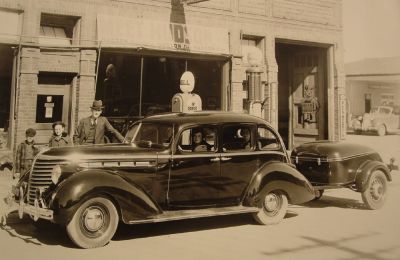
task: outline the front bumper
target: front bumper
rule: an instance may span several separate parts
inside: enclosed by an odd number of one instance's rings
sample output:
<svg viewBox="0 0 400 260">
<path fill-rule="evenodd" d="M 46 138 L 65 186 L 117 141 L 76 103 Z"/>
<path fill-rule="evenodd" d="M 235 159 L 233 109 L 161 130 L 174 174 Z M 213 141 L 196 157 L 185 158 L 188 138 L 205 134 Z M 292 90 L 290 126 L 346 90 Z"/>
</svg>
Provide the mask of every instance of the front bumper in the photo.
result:
<svg viewBox="0 0 400 260">
<path fill-rule="evenodd" d="M 353 129 L 354 131 L 367 132 L 377 132 L 378 130 L 379 129 L 375 126 L 370 125 L 372 124 L 359 123 L 355 124 L 354 122 L 353 125 Z"/>
<path fill-rule="evenodd" d="M 36 222 L 39 218 L 48 220 L 53 222 L 53 210 L 46 208 L 46 207 L 40 195 L 34 201 L 34 205 L 27 204 L 25 201 L 26 196 L 22 187 L 17 188 L 13 187 L 12 190 L 4 200 L 6 205 L 5 210 L 1 215 L 6 216 L 11 212 L 18 211 L 19 217 L 22 219 L 25 214 L 29 215 Z M 16 200 L 17 194 L 20 199 Z"/>
</svg>

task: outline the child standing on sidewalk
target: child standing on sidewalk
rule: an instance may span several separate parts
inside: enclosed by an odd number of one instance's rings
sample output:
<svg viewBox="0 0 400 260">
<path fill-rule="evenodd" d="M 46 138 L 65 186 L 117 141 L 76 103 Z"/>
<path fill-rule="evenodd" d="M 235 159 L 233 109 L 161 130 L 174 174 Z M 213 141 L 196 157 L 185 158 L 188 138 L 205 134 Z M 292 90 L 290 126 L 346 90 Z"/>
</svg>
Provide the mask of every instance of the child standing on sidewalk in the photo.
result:
<svg viewBox="0 0 400 260">
<path fill-rule="evenodd" d="M 17 178 L 22 173 L 23 173 L 31 168 L 33 161 L 34 157 L 39 153 L 39 149 L 35 146 L 34 136 L 36 135 L 36 130 L 32 128 L 30 128 L 26 130 L 26 138 L 23 142 L 19 144 L 17 149 L 15 161 L 15 171 L 13 175 L 13 179 Z"/>
</svg>

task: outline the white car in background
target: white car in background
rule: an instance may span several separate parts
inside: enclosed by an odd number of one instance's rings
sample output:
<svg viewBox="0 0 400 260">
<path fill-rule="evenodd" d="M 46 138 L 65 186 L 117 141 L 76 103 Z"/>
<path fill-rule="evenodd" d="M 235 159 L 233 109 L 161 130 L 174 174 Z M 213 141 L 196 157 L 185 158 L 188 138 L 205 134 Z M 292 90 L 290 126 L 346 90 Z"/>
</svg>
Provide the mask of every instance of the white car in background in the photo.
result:
<svg viewBox="0 0 400 260">
<path fill-rule="evenodd" d="M 352 121 L 352 126 L 355 133 L 359 134 L 367 132 L 373 132 L 380 136 L 383 136 L 390 133 L 400 133 L 400 110 L 398 106 L 379 106 L 372 109 L 370 113 L 366 113 L 362 116 L 360 116 Z"/>
</svg>

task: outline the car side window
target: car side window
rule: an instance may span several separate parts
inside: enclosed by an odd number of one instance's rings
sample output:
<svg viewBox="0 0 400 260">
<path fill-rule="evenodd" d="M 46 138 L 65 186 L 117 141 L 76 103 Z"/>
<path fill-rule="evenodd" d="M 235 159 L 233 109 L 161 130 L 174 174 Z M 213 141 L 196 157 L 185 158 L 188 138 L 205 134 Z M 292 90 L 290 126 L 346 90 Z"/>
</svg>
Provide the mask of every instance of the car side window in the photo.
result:
<svg viewBox="0 0 400 260">
<path fill-rule="evenodd" d="M 178 150 L 182 152 L 194 153 L 209 152 L 214 152 L 216 148 L 216 129 L 212 127 L 195 127 L 184 130 L 181 135 L 178 144 Z"/>
<path fill-rule="evenodd" d="M 227 152 L 228 151 L 249 151 L 253 149 L 252 140 L 253 139 L 251 126 L 249 125 L 236 125 L 232 126 L 227 126 L 223 128 L 223 151 Z"/>
<path fill-rule="evenodd" d="M 259 126 L 257 130 L 257 144 L 259 149 L 262 150 L 276 150 L 281 148 L 279 140 L 276 136 L 271 130 L 264 126 Z"/>
</svg>

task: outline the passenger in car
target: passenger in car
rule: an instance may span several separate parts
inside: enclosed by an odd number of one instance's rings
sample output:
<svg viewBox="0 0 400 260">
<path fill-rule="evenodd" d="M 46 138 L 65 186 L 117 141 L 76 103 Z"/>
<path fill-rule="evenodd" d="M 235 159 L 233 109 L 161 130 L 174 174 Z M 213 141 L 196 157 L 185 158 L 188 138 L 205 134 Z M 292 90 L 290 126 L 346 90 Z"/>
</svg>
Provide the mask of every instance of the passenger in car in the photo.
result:
<svg viewBox="0 0 400 260">
<path fill-rule="evenodd" d="M 242 128 L 240 134 L 243 136 L 244 140 L 243 144 L 242 145 L 242 149 L 250 149 L 251 147 L 251 134 L 250 129 L 246 128 Z"/>
<path fill-rule="evenodd" d="M 198 152 L 205 151 L 210 151 L 212 146 L 205 141 L 205 136 L 202 130 L 200 129 L 194 129 L 192 135 L 192 151 Z"/>
</svg>

